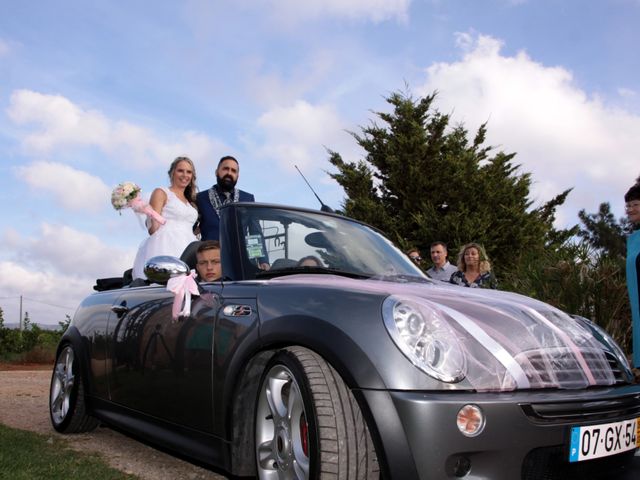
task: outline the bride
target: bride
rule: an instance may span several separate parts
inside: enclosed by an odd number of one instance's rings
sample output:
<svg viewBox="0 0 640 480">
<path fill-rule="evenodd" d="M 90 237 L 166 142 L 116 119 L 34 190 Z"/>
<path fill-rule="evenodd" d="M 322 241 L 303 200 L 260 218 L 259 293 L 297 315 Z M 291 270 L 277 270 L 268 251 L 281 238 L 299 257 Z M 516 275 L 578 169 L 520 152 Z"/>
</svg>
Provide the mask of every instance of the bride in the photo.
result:
<svg viewBox="0 0 640 480">
<path fill-rule="evenodd" d="M 170 183 L 169 188 L 156 188 L 152 193 L 150 200 L 151 207 L 166 219 L 166 223 L 162 225 L 154 219 L 150 219 L 149 237 L 143 241 L 139 248 L 135 259 L 132 273 L 134 278 L 147 279 L 143 272 L 145 263 L 152 257 L 159 255 L 165 255 L 180 256 L 188 244 L 197 240 L 193 232 L 193 226 L 198 218 L 198 212 L 194 206 L 195 196 L 197 192 L 195 168 L 192 161 L 187 157 L 178 157 L 172 162 L 168 172 Z"/>
</svg>

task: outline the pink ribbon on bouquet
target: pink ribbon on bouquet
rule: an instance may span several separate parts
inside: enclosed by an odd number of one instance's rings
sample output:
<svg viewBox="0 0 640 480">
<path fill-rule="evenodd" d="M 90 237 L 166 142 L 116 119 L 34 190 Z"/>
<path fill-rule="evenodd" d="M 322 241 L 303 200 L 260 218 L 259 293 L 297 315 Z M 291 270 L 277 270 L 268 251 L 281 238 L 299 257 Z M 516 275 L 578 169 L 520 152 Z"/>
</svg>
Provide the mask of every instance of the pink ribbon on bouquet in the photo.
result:
<svg viewBox="0 0 640 480">
<path fill-rule="evenodd" d="M 193 270 L 190 274 L 177 276 L 169 279 L 166 289 L 174 293 L 175 296 L 172 308 L 172 317 L 174 321 L 180 316 L 188 317 L 191 313 L 191 295 L 199 295 L 197 283 L 195 279 L 196 275 Z M 180 312 L 180 310 L 183 304 L 184 301 L 184 306 Z"/>
<path fill-rule="evenodd" d="M 144 214 L 151 218 L 152 218 L 162 225 L 166 224 L 166 220 L 159 214 L 147 203 L 143 201 L 139 194 L 137 197 L 132 200 L 130 200 L 128 204 L 135 212 Z"/>
</svg>

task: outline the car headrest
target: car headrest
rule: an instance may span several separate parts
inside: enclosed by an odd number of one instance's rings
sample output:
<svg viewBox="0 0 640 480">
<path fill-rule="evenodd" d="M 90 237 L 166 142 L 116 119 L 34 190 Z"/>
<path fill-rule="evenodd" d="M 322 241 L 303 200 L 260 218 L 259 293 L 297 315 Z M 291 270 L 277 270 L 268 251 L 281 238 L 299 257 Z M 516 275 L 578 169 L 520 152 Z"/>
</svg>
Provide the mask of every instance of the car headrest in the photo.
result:
<svg viewBox="0 0 640 480">
<path fill-rule="evenodd" d="M 194 241 L 189 244 L 185 249 L 180 257 L 180 260 L 187 264 L 190 269 L 195 269 L 197 260 L 196 253 L 198 248 L 202 242 L 200 241 Z"/>
<path fill-rule="evenodd" d="M 271 266 L 271 269 L 280 269 L 294 267 L 297 265 L 297 261 L 296 261 L 292 259 L 280 258 L 275 260 Z"/>
</svg>

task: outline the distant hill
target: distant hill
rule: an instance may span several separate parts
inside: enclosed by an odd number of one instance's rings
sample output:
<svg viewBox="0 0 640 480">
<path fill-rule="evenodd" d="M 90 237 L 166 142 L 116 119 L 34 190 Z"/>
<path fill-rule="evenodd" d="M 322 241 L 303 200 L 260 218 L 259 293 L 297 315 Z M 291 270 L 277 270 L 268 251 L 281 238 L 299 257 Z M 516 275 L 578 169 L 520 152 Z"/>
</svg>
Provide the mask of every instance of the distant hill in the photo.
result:
<svg viewBox="0 0 640 480">
<path fill-rule="evenodd" d="M 39 324 L 35 323 L 40 328 L 44 330 L 57 330 L 60 328 L 59 325 L 45 324 Z M 4 326 L 9 329 L 19 329 L 20 327 L 19 323 L 5 323 Z"/>
</svg>

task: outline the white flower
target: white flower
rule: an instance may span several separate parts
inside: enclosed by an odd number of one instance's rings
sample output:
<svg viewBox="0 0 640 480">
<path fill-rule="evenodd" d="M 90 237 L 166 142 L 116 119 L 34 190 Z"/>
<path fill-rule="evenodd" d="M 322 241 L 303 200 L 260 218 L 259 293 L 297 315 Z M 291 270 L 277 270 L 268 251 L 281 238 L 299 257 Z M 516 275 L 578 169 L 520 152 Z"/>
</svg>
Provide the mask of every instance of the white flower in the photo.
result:
<svg viewBox="0 0 640 480">
<path fill-rule="evenodd" d="M 118 211 L 130 206 L 130 202 L 136 198 L 140 194 L 141 189 L 138 185 L 132 182 L 122 182 L 113 189 L 111 197 L 111 202 L 115 210 Z"/>
</svg>

